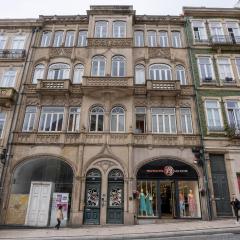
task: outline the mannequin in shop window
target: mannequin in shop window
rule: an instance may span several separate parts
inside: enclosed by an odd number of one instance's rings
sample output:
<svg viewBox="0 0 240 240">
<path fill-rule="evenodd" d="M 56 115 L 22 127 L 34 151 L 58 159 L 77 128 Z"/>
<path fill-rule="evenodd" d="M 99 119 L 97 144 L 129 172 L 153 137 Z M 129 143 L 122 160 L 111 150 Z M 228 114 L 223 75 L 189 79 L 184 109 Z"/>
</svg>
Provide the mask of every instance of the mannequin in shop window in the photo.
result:
<svg viewBox="0 0 240 240">
<path fill-rule="evenodd" d="M 193 217 L 195 216 L 196 209 L 196 205 L 194 196 L 192 190 L 190 189 L 188 194 L 188 198 L 189 212 L 190 216 Z"/>
<path fill-rule="evenodd" d="M 183 192 L 180 192 L 179 195 L 179 201 L 180 215 L 181 217 L 185 216 L 185 200 Z"/>
<path fill-rule="evenodd" d="M 141 216 L 146 215 L 147 212 L 146 203 L 145 195 L 142 188 L 141 191 L 139 198 L 140 202 L 139 206 L 140 210 L 140 214 Z"/>
<path fill-rule="evenodd" d="M 153 197 L 148 191 L 147 189 L 146 194 L 146 198 L 145 196 L 146 202 L 146 207 L 147 215 L 149 216 L 153 216 L 153 214 L 152 203 Z"/>
</svg>

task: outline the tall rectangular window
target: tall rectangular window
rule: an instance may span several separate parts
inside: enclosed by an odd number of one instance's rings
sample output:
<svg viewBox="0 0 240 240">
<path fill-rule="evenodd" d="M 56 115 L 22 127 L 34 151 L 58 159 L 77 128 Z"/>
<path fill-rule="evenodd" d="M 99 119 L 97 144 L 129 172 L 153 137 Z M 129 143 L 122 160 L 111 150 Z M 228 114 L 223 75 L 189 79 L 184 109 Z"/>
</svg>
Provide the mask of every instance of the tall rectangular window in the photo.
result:
<svg viewBox="0 0 240 240">
<path fill-rule="evenodd" d="M 36 112 L 37 108 L 34 106 L 28 106 L 26 109 L 25 114 L 23 126 L 22 131 L 24 132 L 28 132 L 33 131 L 34 127 L 35 120 L 36 116 Z"/>
<path fill-rule="evenodd" d="M 113 38 L 125 38 L 126 36 L 126 22 L 122 21 L 116 21 L 114 22 L 113 23 Z"/>
<path fill-rule="evenodd" d="M 10 70 L 7 70 L 3 75 L 0 83 L 0 87 L 15 87 L 16 73 L 18 72 L 14 69 Z"/>
<path fill-rule="evenodd" d="M 135 47 L 144 47 L 144 35 L 143 31 L 135 31 L 134 34 Z"/>
<path fill-rule="evenodd" d="M 58 131 L 62 131 L 63 121 L 64 111 L 64 107 L 43 107 L 41 112 L 39 128 L 39 131 L 51 132 Z"/>
<path fill-rule="evenodd" d="M 191 110 L 190 108 L 181 108 L 180 111 L 181 121 L 181 125 L 182 133 L 191 134 L 193 133 L 192 123 L 192 119 Z"/>
<path fill-rule="evenodd" d="M 106 38 L 108 34 L 108 22 L 106 21 L 97 21 L 95 24 L 95 33 L 94 37 L 97 38 Z"/>
<path fill-rule="evenodd" d="M 145 133 L 146 131 L 146 108 L 144 107 L 136 107 L 135 110 L 136 124 L 135 133 Z"/>
<path fill-rule="evenodd" d="M 64 32 L 62 31 L 56 31 L 54 36 L 54 40 L 53 47 L 61 47 L 63 43 L 63 36 Z"/>
<path fill-rule="evenodd" d="M 2 138 L 3 133 L 6 120 L 6 113 L 4 112 L 0 112 L 0 138 Z"/>
<path fill-rule="evenodd" d="M 238 74 L 238 78 L 240 78 L 240 58 L 236 58 L 236 65 Z"/>
<path fill-rule="evenodd" d="M 229 82 L 227 81 L 232 81 L 233 79 L 232 70 L 230 60 L 229 58 L 218 58 L 217 63 L 218 61 L 218 67 L 220 79 Z"/>
<path fill-rule="evenodd" d="M 223 123 L 222 118 L 220 105 L 218 101 L 216 100 L 206 100 L 205 103 L 206 112 L 207 116 L 207 126 L 210 131 L 222 131 L 223 129 Z"/>
<path fill-rule="evenodd" d="M 210 22 L 210 30 L 212 38 L 212 41 L 215 42 L 226 42 L 226 39 L 223 32 L 222 24 L 219 22 Z"/>
<path fill-rule="evenodd" d="M 79 30 L 78 43 L 78 47 L 83 47 L 87 46 L 87 31 L 83 30 L 81 30 L 80 32 Z"/>
<path fill-rule="evenodd" d="M 159 34 L 160 43 L 160 47 L 168 47 L 169 46 L 168 41 L 168 32 L 164 31 L 160 31 Z"/>
<path fill-rule="evenodd" d="M 182 47 L 181 38 L 181 33 L 176 31 L 173 31 L 172 34 L 172 46 L 175 48 L 180 48 Z"/>
<path fill-rule="evenodd" d="M 7 37 L 5 36 L 1 36 L 0 34 L 0 49 L 4 49 L 6 45 Z"/>
<path fill-rule="evenodd" d="M 71 107 L 69 111 L 68 127 L 68 131 L 70 132 L 74 132 L 79 131 L 80 127 L 79 129 L 80 121 L 80 108 L 78 107 Z"/>
<path fill-rule="evenodd" d="M 193 20 L 192 25 L 194 36 L 195 41 L 200 41 L 198 42 L 207 41 L 207 35 L 205 25 L 205 23 L 201 21 L 194 21 Z"/>
<path fill-rule="evenodd" d="M 41 41 L 41 45 L 39 46 L 44 47 L 49 47 L 50 46 L 51 38 L 51 32 L 50 31 L 46 31 L 44 32 L 43 32 Z"/>
<path fill-rule="evenodd" d="M 15 50 L 20 50 L 24 49 L 25 42 L 26 36 L 15 36 L 12 40 L 12 49 Z"/>
<path fill-rule="evenodd" d="M 66 36 L 65 43 L 65 47 L 73 47 L 74 45 L 74 36 L 75 32 L 73 31 L 67 31 Z"/>
<path fill-rule="evenodd" d="M 147 32 L 148 36 L 148 46 L 151 47 L 157 47 L 157 42 L 156 31 L 149 31 Z"/>
<path fill-rule="evenodd" d="M 240 34 L 239 23 L 237 22 L 227 22 L 226 26 L 227 25 L 228 32 L 230 39 L 233 43 L 240 43 Z"/>
<path fill-rule="evenodd" d="M 205 82 L 212 81 L 213 79 L 213 70 L 212 61 L 210 57 L 199 57 L 198 60 L 199 69 L 200 73 L 200 78 Z"/>
<path fill-rule="evenodd" d="M 236 130 L 240 131 L 240 102 L 231 100 L 228 100 L 226 103 L 227 110 L 228 122 L 231 128 L 232 127 L 236 129 Z"/>
<path fill-rule="evenodd" d="M 155 133 L 176 133 L 176 120 L 175 109 L 173 108 L 153 108 L 151 109 L 152 115 L 152 132 Z"/>
</svg>

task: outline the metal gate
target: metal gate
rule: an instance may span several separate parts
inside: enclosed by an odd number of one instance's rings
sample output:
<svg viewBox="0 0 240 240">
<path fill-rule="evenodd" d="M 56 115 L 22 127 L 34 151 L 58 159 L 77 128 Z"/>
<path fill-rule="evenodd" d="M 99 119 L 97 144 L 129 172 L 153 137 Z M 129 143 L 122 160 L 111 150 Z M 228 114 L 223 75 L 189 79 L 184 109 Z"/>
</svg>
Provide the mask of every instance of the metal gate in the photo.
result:
<svg viewBox="0 0 240 240">
<path fill-rule="evenodd" d="M 108 203 L 107 212 L 107 223 L 112 224 L 123 224 L 124 204 L 124 186 L 123 175 L 121 171 L 117 169 L 113 169 L 109 174 L 108 177 L 108 198 L 107 205 Z"/>
<path fill-rule="evenodd" d="M 101 174 L 99 170 L 95 169 L 92 169 L 87 173 L 86 180 L 85 202 L 84 217 L 84 224 L 100 224 L 100 216 L 101 196 Z"/>
</svg>

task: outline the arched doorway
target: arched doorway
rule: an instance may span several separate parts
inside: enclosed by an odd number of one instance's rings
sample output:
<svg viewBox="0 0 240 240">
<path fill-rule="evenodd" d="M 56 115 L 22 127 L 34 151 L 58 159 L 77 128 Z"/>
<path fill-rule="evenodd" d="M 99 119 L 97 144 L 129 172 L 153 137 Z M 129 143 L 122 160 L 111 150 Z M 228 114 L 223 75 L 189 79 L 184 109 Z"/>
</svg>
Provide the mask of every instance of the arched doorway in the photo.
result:
<svg viewBox="0 0 240 240">
<path fill-rule="evenodd" d="M 114 169 L 109 172 L 108 177 L 108 187 L 107 216 L 107 223 L 112 224 L 123 224 L 124 202 L 124 180 L 122 171 L 118 169 Z"/>
<path fill-rule="evenodd" d="M 163 159 L 165 160 L 156 160 L 148 163 L 141 167 L 137 173 L 137 198 L 138 203 L 137 210 L 138 218 L 201 218 L 200 200 L 198 184 L 198 175 L 194 168 L 183 162 L 175 160 Z"/>
<path fill-rule="evenodd" d="M 62 205 L 65 220 L 62 222 L 62 226 L 66 225 L 70 214 L 73 179 L 73 172 L 71 166 L 65 162 L 54 157 L 41 157 L 27 161 L 17 167 L 14 172 L 10 198 L 7 217 L 7 223 L 11 224 L 24 224 L 34 226 L 43 226 L 54 225 L 56 221 L 56 210 L 59 205 Z"/>
<path fill-rule="evenodd" d="M 84 224 L 100 224 L 100 217 L 101 197 L 101 172 L 97 169 L 92 169 L 87 172 L 86 179 L 85 203 L 84 214 Z"/>
</svg>

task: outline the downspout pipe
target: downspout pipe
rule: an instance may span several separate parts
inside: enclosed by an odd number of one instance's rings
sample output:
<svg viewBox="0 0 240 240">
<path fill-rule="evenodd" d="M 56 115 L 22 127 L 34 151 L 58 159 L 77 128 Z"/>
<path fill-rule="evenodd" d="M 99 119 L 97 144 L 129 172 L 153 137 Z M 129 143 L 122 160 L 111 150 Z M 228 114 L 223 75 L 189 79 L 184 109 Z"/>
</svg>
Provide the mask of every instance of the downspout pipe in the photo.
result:
<svg viewBox="0 0 240 240">
<path fill-rule="evenodd" d="M 189 26 L 191 23 L 188 18 L 186 19 L 185 20 L 185 32 L 187 37 L 188 51 L 189 58 L 190 64 L 191 74 L 194 84 L 193 83 L 194 89 L 194 91 L 196 95 L 195 102 L 196 109 L 198 118 L 197 120 L 200 132 L 200 137 L 202 152 L 201 156 L 203 161 L 203 165 L 204 183 L 206 191 L 207 203 L 208 212 L 208 216 L 209 220 L 212 220 L 212 210 L 210 198 L 209 183 L 209 179 L 208 172 L 207 168 L 205 155 L 204 140 L 204 133 L 203 128 L 201 123 L 200 104 L 200 97 L 198 93 L 197 84 L 196 78 L 194 73 L 193 60 L 192 48 L 191 47 L 192 45 L 190 37 Z"/>
</svg>

